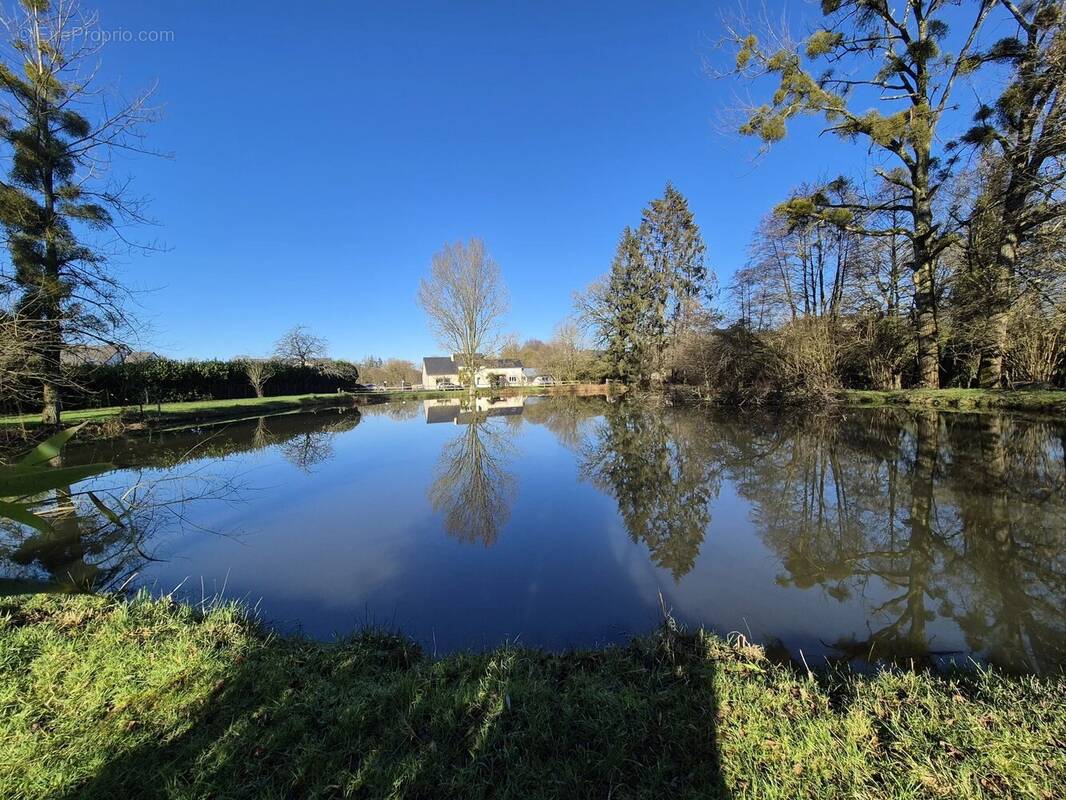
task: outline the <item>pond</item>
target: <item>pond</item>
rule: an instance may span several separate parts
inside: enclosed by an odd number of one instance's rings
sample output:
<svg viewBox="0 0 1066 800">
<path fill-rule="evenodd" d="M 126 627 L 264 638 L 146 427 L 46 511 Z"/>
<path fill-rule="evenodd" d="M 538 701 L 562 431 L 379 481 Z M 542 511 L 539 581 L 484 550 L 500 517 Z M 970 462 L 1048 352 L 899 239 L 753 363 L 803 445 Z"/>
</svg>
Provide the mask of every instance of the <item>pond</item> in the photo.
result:
<svg viewBox="0 0 1066 800">
<path fill-rule="evenodd" d="M 246 602 L 274 627 L 327 639 L 371 624 L 410 634 L 432 654 L 509 642 L 554 649 L 621 642 L 656 626 L 666 610 L 682 624 L 744 634 L 775 656 L 872 664 L 980 660 L 1015 671 L 1045 673 L 1066 664 L 1066 422 L 997 415 L 858 408 L 779 416 L 682 407 L 634 398 L 530 397 L 406 402 L 267 417 L 171 433 L 70 446 L 67 462 L 112 461 L 119 469 L 93 481 L 97 488 L 148 495 L 133 533 L 98 524 L 80 506 L 57 516 L 56 531 L 48 537 L 10 529 L 0 533 L 0 574 L 7 589 L 145 588 L 198 604 L 218 595 Z"/>
</svg>

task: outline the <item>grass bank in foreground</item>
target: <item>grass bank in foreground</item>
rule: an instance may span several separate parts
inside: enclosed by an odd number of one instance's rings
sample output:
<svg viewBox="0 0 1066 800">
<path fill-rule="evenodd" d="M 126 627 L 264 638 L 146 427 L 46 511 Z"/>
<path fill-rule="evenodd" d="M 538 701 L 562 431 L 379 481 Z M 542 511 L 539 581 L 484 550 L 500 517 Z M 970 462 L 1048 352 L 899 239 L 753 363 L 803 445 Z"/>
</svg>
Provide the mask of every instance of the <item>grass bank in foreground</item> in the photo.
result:
<svg viewBox="0 0 1066 800">
<path fill-rule="evenodd" d="M 0 796 L 7 798 L 94 798 L 515 797 L 887 798 L 1061 797 L 1066 786 L 1066 683 L 1063 679 L 1011 678 L 987 671 L 945 678 L 904 672 L 865 677 L 839 671 L 813 679 L 767 662 L 757 648 L 732 645 L 702 634 L 689 637 L 662 632 L 619 648 L 554 655 L 515 647 L 430 660 L 404 639 L 368 633 L 335 645 L 264 635 L 233 606 L 202 613 L 161 600 L 37 596 L 0 599 Z"/>
<path fill-rule="evenodd" d="M 845 401 L 851 404 L 880 406 L 890 405 L 962 410 L 1014 410 L 1061 414 L 1066 414 L 1066 390 L 1005 390 L 961 389 L 914 389 L 890 391 L 848 390 L 843 393 Z"/>
</svg>

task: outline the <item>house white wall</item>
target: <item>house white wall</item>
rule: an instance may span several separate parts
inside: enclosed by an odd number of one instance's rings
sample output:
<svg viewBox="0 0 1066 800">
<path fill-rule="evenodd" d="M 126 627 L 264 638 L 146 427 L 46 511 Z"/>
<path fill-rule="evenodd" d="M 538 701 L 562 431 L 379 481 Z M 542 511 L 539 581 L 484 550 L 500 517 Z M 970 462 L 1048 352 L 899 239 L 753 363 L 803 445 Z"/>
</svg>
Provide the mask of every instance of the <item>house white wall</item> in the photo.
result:
<svg viewBox="0 0 1066 800">
<path fill-rule="evenodd" d="M 475 386 L 479 388 L 486 388 L 491 387 L 492 376 L 497 375 L 502 379 L 502 385 L 511 387 L 529 385 L 528 371 L 519 366 L 496 366 L 486 365 L 478 368 L 475 374 Z M 424 358 L 422 370 L 422 384 L 427 389 L 434 389 L 441 383 L 449 383 L 464 385 L 465 381 L 460 380 L 459 372 L 448 374 L 429 374 Z M 443 366 L 441 362 L 447 362 L 447 358 L 433 357 L 437 369 Z M 452 362 L 453 366 L 459 362 L 453 357 Z"/>
<path fill-rule="evenodd" d="M 491 376 L 498 375 L 502 377 L 505 386 L 522 386 L 525 382 L 522 368 L 518 367 L 508 367 L 484 368 L 478 368 L 476 375 L 476 386 L 484 388 L 491 386 Z"/>
<path fill-rule="evenodd" d="M 455 384 L 460 383 L 458 374 L 444 375 L 436 375 L 430 376 L 426 370 L 425 365 L 423 365 L 422 376 L 422 383 L 424 388 L 429 389 L 437 388 L 438 383 L 444 383 L 449 382 Z"/>
</svg>

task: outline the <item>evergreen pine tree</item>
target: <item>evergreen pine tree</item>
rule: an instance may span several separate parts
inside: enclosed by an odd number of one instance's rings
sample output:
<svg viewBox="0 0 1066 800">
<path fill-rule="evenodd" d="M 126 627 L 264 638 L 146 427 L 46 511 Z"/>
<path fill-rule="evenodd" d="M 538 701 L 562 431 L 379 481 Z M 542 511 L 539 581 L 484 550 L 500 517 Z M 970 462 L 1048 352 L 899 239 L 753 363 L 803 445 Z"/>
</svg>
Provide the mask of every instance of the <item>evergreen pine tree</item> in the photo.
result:
<svg viewBox="0 0 1066 800">
<path fill-rule="evenodd" d="M 641 255 L 639 239 L 634 231 L 627 225 L 620 239 L 609 277 L 604 303 L 604 337 L 606 341 L 608 361 L 618 376 L 629 383 L 644 383 L 649 378 L 653 359 L 652 349 L 655 329 L 655 319 L 653 301 L 654 283 Z"/>
<path fill-rule="evenodd" d="M 81 15 L 73 2 L 54 5 L 48 0 L 21 0 L 21 10 L 7 25 L 14 58 L 0 66 L 0 138 L 11 147 L 10 181 L 0 184 L 0 224 L 4 229 L 20 297 L 16 313 L 34 333 L 33 372 L 41 377 L 42 421 L 47 426 L 59 425 L 63 348 L 76 341 L 108 342 L 129 323 L 121 306 L 122 288 L 106 266 L 106 253 L 91 240 L 93 231 L 109 230 L 121 243 L 129 244 L 115 222 L 141 222 L 139 202 L 126 196 L 124 185 L 110 185 L 103 180 L 115 148 L 143 152 L 139 125 L 153 117 L 144 93 L 128 104 L 102 108 L 94 120 L 80 112 L 96 99 L 88 63 L 98 53 L 90 30 L 96 17 Z"/>
<path fill-rule="evenodd" d="M 667 348 L 686 327 L 691 309 L 711 292 L 705 260 L 705 245 L 686 198 L 668 181 L 662 198 L 652 200 L 644 211 L 638 233 L 640 252 L 652 284 L 651 302 L 654 320 L 652 325 L 650 346 L 654 355 L 653 370 L 663 377 L 665 352 Z"/>
</svg>

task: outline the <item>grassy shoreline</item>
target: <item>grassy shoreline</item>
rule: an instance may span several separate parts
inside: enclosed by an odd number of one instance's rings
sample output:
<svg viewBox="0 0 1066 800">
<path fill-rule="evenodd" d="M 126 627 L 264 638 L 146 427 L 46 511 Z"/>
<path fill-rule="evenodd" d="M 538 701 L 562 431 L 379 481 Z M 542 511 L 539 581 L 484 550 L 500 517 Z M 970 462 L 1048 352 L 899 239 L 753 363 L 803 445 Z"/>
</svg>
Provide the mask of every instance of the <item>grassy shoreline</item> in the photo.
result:
<svg viewBox="0 0 1066 800">
<path fill-rule="evenodd" d="M 414 400 L 464 397 L 465 392 L 425 390 L 364 393 L 309 394 L 260 398 L 183 402 L 141 407 L 119 406 L 68 411 L 64 415 L 64 424 L 87 423 L 82 439 L 202 423 L 232 420 L 340 405 L 356 405 L 400 399 Z M 838 398 L 847 405 L 920 407 L 962 411 L 989 410 L 1027 411 L 1066 415 L 1066 390 L 1053 390 L 908 389 L 895 391 L 845 390 Z M 605 385 L 584 384 L 576 386 L 552 387 L 510 387 L 497 390 L 479 389 L 477 396 L 496 396 L 606 393 Z M 0 416 L 0 433 L 24 428 L 31 433 L 40 426 L 37 414 Z M 626 387 L 612 386 L 612 392 L 624 392 Z"/>
<path fill-rule="evenodd" d="M 996 410 L 1031 411 L 1055 414 L 1066 414 L 1066 390 L 995 390 L 950 388 L 937 390 L 927 389 L 911 389 L 886 391 L 866 390 L 846 390 L 841 396 L 844 402 L 850 405 L 922 407 L 966 411 Z"/>
<path fill-rule="evenodd" d="M 378 403 L 396 399 L 418 400 L 427 399 L 460 398 L 467 396 L 464 392 L 431 390 L 419 391 L 397 391 L 392 392 L 312 394 L 256 398 L 165 403 L 153 406 L 119 406 L 68 411 L 63 414 L 63 424 L 88 423 L 80 438 L 104 438 L 115 435 L 197 423 L 236 420 L 254 416 L 263 416 L 317 408 Z M 594 390 L 605 392 L 604 386 L 582 385 L 558 387 L 510 387 L 497 390 L 479 389 L 476 396 L 501 396 L 588 393 Z M 0 416 L 0 432 L 18 430 L 24 426 L 31 433 L 40 427 L 39 416 L 34 414 Z"/>
<path fill-rule="evenodd" d="M 555 654 L 510 647 L 431 660 L 405 639 L 371 632 L 331 645 L 265 634 L 235 606 L 218 607 L 203 613 L 163 600 L 96 597 L 25 596 L 0 599 L 0 796 L 7 798 L 133 797 L 615 797 L 685 796 L 746 798 L 1061 797 L 1066 769 L 1066 681 L 1062 678 L 1011 678 L 989 670 L 944 677 L 896 671 L 866 677 L 839 671 L 813 677 L 767 662 L 759 649 L 701 634 L 686 636 L 663 630 L 623 647 Z"/>
</svg>

